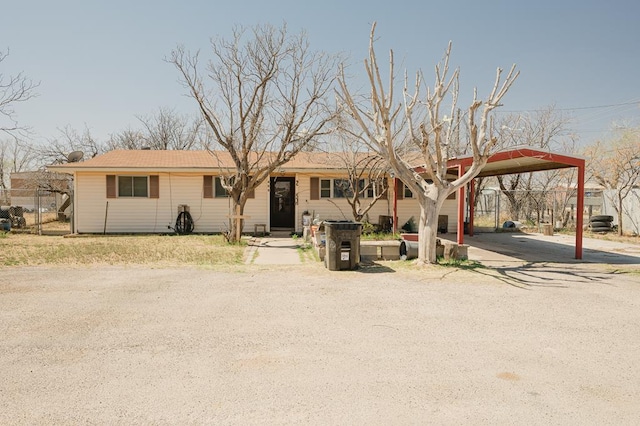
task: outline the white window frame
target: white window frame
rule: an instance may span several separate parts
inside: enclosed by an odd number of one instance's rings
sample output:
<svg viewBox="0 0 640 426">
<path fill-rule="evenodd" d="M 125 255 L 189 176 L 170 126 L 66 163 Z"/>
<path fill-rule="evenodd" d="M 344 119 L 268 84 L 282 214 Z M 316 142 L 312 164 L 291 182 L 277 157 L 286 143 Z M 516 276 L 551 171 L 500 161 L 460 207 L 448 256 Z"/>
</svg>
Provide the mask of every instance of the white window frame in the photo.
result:
<svg viewBox="0 0 640 426">
<path fill-rule="evenodd" d="M 213 189 L 213 198 L 228 198 L 229 196 L 228 192 L 222 185 L 222 180 L 220 176 L 214 176 Z M 219 192 L 220 189 L 223 192 Z"/>
<path fill-rule="evenodd" d="M 322 199 L 345 199 L 350 195 L 346 194 L 341 197 L 336 197 L 336 193 L 335 189 L 336 181 L 348 181 L 348 178 L 319 178 L 319 198 Z M 361 198 L 374 198 L 377 193 L 379 186 L 374 183 L 366 192 L 359 197 Z M 362 188 L 364 187 L 367 181 L 367 180 L 363 178 L 359 180 L 359 187 Z"/>
<path fill-rule="evenodd" d="M 116 179 L 116 183 L 117 193 L 118 198 L 149 198 L 150 191 L 149 184 L 149 176 L 131 175 L 117 175 Z M 131 179 L 131 195 L 123 195 L 121 192 L 121 181 L 126 179 Z M 145 187 L 145 195 L 136 195 L 136 186 L 134 180 L 137 179 L 144 179 L 146 184 Z"/>
</svg>

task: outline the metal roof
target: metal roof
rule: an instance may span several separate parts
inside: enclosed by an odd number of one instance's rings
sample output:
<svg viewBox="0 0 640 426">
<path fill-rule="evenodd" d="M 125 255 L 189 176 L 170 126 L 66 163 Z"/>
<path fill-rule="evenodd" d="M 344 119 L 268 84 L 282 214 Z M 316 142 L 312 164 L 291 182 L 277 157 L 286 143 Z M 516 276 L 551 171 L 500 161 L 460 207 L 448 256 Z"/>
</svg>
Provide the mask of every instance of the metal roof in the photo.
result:
<svg viewBox="0 0 640 426">
<path fill-rule="evenodd" d="M 491 156 L 477 177 L 483 177 L 541 171 L 573 167 L 577 167 L 583 165 L 585 160 L 580 157 L 540 150 L 536 148 L 527 146 L 521 146 L 502 151 L 496 153 Z M 457 159 L 450 159 L 447 164 L 449 168 L 456 168 L 460 166 L 466 169 L 470 167 L 473 161 L 473 157 L 468 157 Z"/>
</svg>

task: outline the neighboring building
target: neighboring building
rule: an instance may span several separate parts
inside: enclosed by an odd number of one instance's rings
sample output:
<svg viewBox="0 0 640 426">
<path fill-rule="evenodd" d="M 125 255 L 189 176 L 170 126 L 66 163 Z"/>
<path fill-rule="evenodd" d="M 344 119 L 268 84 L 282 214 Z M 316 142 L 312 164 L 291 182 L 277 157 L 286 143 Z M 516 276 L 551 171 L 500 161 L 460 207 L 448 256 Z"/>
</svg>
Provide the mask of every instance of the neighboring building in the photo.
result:
<svg viewBox="0 0 640 426">
<path fill-rule="evenodd" d="M 74 185 L 74 228 L 77 233 L 164 233 L 173 228 L 180 209 L 187 205 L 194 222 L 194 233 L 213 233 L 224 232 L 228 229 L 229 217 L 232 213 L 232 204 L 221 185 L 220 175 L 233 167 L 227 153 L 213 154 L 205 151 L 115 150 L 86 161 L 48 167 L 54 171 L 72 174 Z M 245 206 L 244 233 L 253 233 L 256 225 L 264 224 L 268 232 L 275 229 L 284 229 L 301 232 L 303 211 L 323 220 L 352 220 L 351 211 L 340 184 L 348 177 L 338 153 L 301 152 L 275 172 L 255 190 Z M 399 228 L 412 217 L 417 224 L 421 212 L 417 200 L 401 185 L 401 193 L 394 195 L 394 185 L 390 185 L 389 193 L 386 199 L 379 199 L 367 215 L 371 223 L 378 223 L 379 216 L 392 216 L 394 197 L 396 197 Z M 456 200 L 446 202 L 441 215 L 447 216 L 449 230 L 456 230 Z"/>
<path fill-rule="evenodd" d="M 622 218 L 622 230 L 624 234 L 640 235 L 640 188 L 633 188 L 622 202 L 623 217 Z M 617 199 L 617 191 L 613 190 L 605 190 L 604 192 L 602 214 L 611 215 L 614 219 L 613 224 L 618 226 L 618 214 L 613 204 Z"/>
<path fill-rule="evenodd" d="M 9 196 L 10 205 L 23 207 L 26 211 L 32 211 L 39 205 L 41 209 L 54 211 L 64 203 L 62 192 L 68 190 L 68 178 L 64 175 L 60 175 L 43 171 L 30 171 L 28 172 L 14 172 L 10 174 L 10 198 Z M 43 189 L 59 188 L 60 192 L 51 192 Z"/>
</svg>

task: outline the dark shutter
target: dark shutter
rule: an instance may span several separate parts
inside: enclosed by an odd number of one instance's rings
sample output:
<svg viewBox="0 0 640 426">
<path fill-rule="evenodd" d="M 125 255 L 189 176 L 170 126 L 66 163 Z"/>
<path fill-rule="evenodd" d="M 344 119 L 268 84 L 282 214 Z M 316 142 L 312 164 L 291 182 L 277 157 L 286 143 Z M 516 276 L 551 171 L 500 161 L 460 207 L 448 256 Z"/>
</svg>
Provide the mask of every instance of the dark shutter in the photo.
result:
<svg viewBox="0 0 640 426">
<path fill-rule="evenodd" d="M 316 177 L 314 178 L 310 178 L 310 199 L 313 200 L 319 200 L 320 198 L 320 179 Z"/>
<path fill-rule="evenodd" d="M 214 182 L 213 176 L 209 175 L 204 175 L 203 178 L 203 198 L 214 198 L 214 186 L 213 182 Z"/>
<path fill-rule="evenodd" d="M 114 175 L 106 175 L 106 198 L 116 198 L 116 176 Z"/>
<path fill-rule="evenodd" d="M 397 179 L 395 181 L 395 185 L 396 199 L 401 201 L 404 197 L 404 184 L 401 180 Z"/>
<path fill-rule="evenodd" d="M 157 175 L 150 175 L 149 178 L 149 198 L 153 198 L 155 199 L 159 198 L 159 176 Z"/>
</svg>

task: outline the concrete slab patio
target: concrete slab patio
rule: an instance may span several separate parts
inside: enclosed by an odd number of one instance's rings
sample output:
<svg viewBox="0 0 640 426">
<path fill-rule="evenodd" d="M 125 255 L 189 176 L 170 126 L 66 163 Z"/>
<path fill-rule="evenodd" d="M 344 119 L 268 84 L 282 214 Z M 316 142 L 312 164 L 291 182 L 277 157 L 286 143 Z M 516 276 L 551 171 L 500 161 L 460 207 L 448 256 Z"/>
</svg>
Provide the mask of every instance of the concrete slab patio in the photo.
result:
<svg viewBox="0 0 640 426">
<path fill-rule="evenodd" d="M 531 263 L 602 264 L 609 265 L 640 266 L 640 245 L 589 238 L 583 238 L 583 260 L 574 259 L 575 237 L 571 235 L 555 234 L 550 236 L 534 233 L 506 232 L 504 233 L 485 233 L 477 234 L 472 237 L 465 236 L 465 243 L 469 245 L 469 255 L 470 259 L 479 261 L 484 264 L 494 266 L 516 262 Z"/>
</svg>

